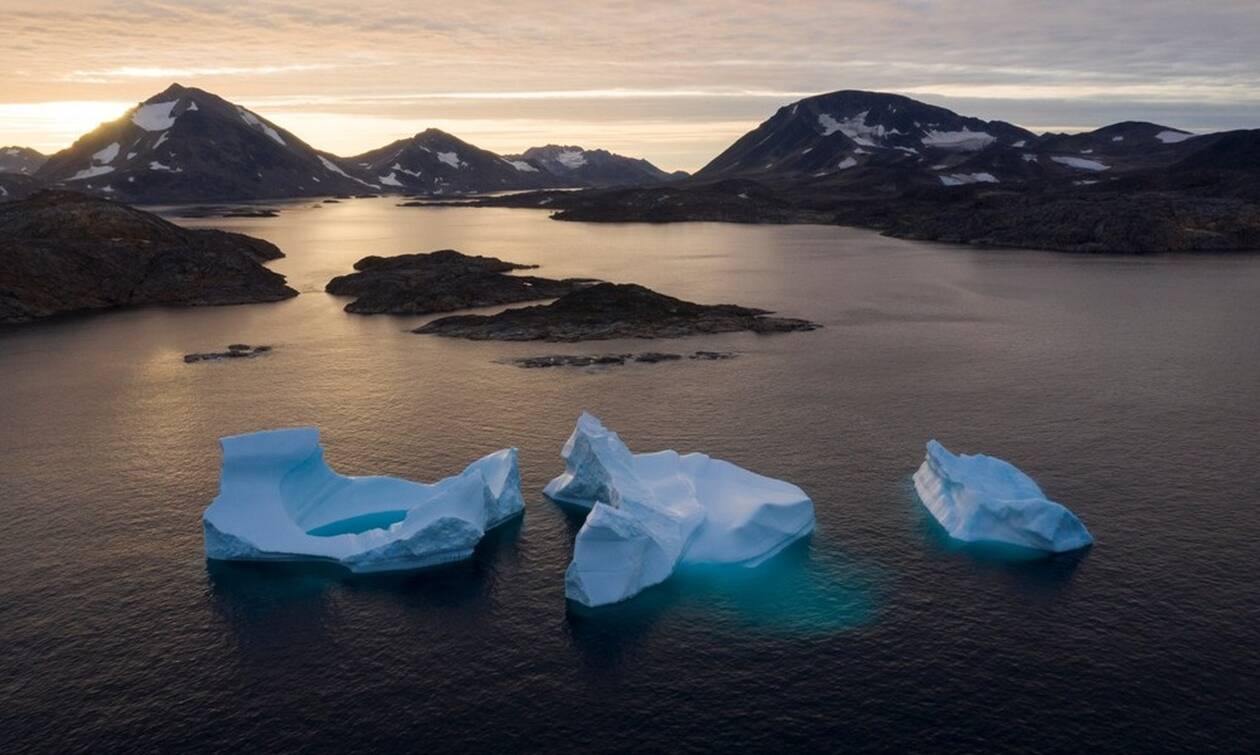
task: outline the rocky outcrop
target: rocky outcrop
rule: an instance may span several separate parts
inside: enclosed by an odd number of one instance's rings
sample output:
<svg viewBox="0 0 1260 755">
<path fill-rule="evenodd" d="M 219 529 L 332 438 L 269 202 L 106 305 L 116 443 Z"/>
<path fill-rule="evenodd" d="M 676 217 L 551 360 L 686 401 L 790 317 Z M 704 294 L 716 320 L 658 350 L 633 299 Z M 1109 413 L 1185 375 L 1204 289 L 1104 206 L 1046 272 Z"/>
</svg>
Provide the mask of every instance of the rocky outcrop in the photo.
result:
<svg viewBox="0 0 1260 755">
<path fill-rule="evenodd" d="M 622 338 L 671 338 L 693 335 L 745 331 L 764 334 L 811 330 L 820 326 L 805 320 L 770 316 L 769 311 L 730 305 L 703 305 L 677 299 L 634 284 L 599 283 L 569 294 L 550 304 L 508 310 L 494 315 L 466 315 L 441 318 L 416 329 L 416 333 L 481 340 L 570 342 Z"/>
<path fill-rule="evenodd" d="M 345 311 L 358 314 L 428 314 L 560 297 L 592 283 L 586 279 L 557 280 L 533 276 L 506 275 L 512 271 L 534 269 L 538 266 L 513 263 L 491 257 L 466 255 L 454 250 L 441 250 L 429 253 L 407 254 L 389 257 L 368 256 L 355 263 L 356 272 L 331 279 L 324 289 L 330 294 L 357 297 L 345 307 Z"/>
<path fill-rule="evenodd" d="M 143 305 L 218 305 L 276 301 L 297 295 L 282 276 L 264 268 L 262 261 L 284 256 L 279 249 L 266 241 L 226 231 L 184 229 L 149 213 L 116 203 L 75 193 L 46 191 L 25 200 L 0 206 L 0 323 L 17 323 L 65 313 Z"/>
<path fill-rule="evenodd" d="M 184 355 L 183 359 L 184 363 L 195 363 L 205 361 L 217 361 L 229 359 L 253 358 L 270 352 L 273 348 L 268 345 L 252 346 L 248 344 L 230 344 L 225 351 L 192 353 Z"/>
</svg>

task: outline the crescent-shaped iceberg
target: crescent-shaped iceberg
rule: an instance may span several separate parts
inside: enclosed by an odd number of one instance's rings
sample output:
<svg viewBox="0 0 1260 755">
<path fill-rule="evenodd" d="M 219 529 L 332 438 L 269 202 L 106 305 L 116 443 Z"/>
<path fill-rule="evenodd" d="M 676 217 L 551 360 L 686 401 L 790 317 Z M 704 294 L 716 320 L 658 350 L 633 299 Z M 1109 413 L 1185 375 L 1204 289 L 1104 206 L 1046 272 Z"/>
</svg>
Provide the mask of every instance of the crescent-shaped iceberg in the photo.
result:
<svg viewBox="0 0 1260 755">
<path fill-rule="evenodd" d="M 1089 546 L 1094 540 L 1080 520 L 1064 506 L 1049 499 L 1032 479 L 1010 463 L 987 455 L 955 455 L 934 439 L 927 443 L 926 457 L 914 476 L 915 487 L 923 504 L 951 537 L 964 542 L 1000 543 L 1049 552 L 1066 552 Z"/>
<path fill-rule="evenodd" d="M 566 597 L 590 607 L 623 601 L 668 578 L 679 563 L 736 564 L 756 566 L 814 529 L 813 502 L 796 485 L 762 476 L 701 453 L 679 454 L 673 450 L 633 455 L 615 432 L 606 429 L 593 415 L 583 413 L 561 453 L 567 469 L 546 486 L 544 493 L 553 500 L 591 509 L 575 541 L 573 560 L 566 572 Z"/>
<path fill-rule="evenodd" d="M 316 428 L 299 428 L 258 432 L 221 438 L 223 457 L 219 494 L 203 514 L 206 557 L 222 560 L 332 561 L 358 573 L 415 569 L 468 558 L 486 531 L 523 511 L 516 449 L 506 449 L 490 454 L 468 466 L 461 474 L 429 485 L 390 477 L 350 477 L 337 474 L 326 464 Z"/>
</svg>

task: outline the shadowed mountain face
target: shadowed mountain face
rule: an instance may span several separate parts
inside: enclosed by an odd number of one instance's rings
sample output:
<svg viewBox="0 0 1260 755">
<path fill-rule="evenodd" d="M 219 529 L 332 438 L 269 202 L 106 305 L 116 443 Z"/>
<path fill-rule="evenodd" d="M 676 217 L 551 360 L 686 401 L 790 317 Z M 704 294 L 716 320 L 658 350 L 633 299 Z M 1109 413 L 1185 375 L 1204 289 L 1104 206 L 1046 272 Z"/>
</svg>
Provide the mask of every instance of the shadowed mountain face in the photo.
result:
<svg viewBox="0 0 1260 755">
<path fill-rule="evenodd" d="M 600 149 L 588 150 L 575 146 L 546 145 L 542 147 L 533 147 L 518 155 L 507 155 L 507 159 L 520 168 L 523 163 L 551 176 L 558 186 L 608 187 L 613 186 L 636 186 L 657 184 L 685 177 L 685 172 L 667 173 L 646 160 L 627 157 Z"/>
<path fill-rule="evenodd" d="M 250 111 L 207 92 L 175 84 L 141 104 L 117 120 L 104 124 L 75 142 L 73 146 L 50 157 L 35 175 L 44 184 L 137 203 L 272 198 L 361 192 L 371 188 L 351 176 L 335 162 L 291 134 Z"/>
<path fill-rule="evenodd" d="M 33 149 L 25 147 L 7 146 L 9 147 L 0 147 L 0 174 L 16 174 L 29 175 L 34 174 L 41 165 L 47 160 L 47 156 Z"/>
<path fill-rule="evenodd" d="M 215 305 L 275 301 L 297 295 L 280 275 L 264 268 L 262 261 L 284 256 L 274 245 L 259 239 L 224 231 L 184 229 L 151 214 L 124 205 L 71 192 L 44 191 L 26 200 L 0 204 L 0 323 L 21 322 L 64 313 L 142 305 Z"/>
</svg>

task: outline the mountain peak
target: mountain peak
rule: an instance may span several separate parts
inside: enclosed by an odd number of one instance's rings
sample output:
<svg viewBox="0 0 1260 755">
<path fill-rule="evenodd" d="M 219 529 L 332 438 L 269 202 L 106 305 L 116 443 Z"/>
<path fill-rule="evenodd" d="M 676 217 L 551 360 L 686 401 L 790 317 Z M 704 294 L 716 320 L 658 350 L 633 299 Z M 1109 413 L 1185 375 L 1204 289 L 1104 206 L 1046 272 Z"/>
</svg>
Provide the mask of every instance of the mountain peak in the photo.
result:
<svg viewBox="0 0 1260 755">
<path fill-rule="evenodd" d="M 803 175 L 818 177 L 874 163 L 938 163 L 948 156 L 979 152 L 995 144 L 1010 144 L 1035 139 L 1035 134 L 1007 123 L 962 116 L 945 108 L 924 103 L 902 95 L 858 90 L 840 90 L 806 98 L 780 108 L 772 117 L 731 146 L 696 174 L 701 177 Z"/>
</svg>

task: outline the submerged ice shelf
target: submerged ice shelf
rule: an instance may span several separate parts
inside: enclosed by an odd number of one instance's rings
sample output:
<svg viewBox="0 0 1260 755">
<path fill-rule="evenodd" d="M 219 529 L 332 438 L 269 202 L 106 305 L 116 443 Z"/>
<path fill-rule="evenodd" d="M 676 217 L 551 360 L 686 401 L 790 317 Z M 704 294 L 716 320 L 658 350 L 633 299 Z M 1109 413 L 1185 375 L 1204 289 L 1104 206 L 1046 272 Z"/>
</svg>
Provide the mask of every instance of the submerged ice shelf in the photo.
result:
<svg viewBox="0 0 1260 755">
<path fill-rule="evenodd" d="M 679 454 L 672 450 L 633 455 L 615 432 L 606 429 L 593 415 L 583 413 L 561 453 L 567 469 L 543 490 L 550 499 L 591 509 L 575 541 L 573 559 L 566 573 L 566 597 L 585 605 L 596 606 L 620 602 L 669 577 L 680 563 L 758 565 L 814 529 L 813 502 L 796 485 L 762 476 L 702 453 Z"/>
<path fill-rule="evenodd" d="M 922 503 L 952 538 L 966 542 L 1001 543 L 1050 552 L 1072 551 L 1092 544 L 1093 538 L 1080 520 L 1064 506 L 1048 499 L 1033 480 L 1010 463 L 987 455 L 955 455 L 934 439 L 927 443 L 926 458 L 914 476 L 915 486 Z"/>
<path fill-rule="evenodd" d="M 335 561 L 355 572 L 393 571 L 418 568 L 468 558 L 486 531 L 523 511 L 516 449 L 504 449 L 486 456 L 468 466 L 461 474 L 428 484 L 387 477 L 349 477 L 337 474 L 326 464 L 316 428 L 299 428 L 257 432 L 220 439 L 223 455 L 219 494 L 203 514 L 206 557 L 223 560 Z"/>
</svg>

